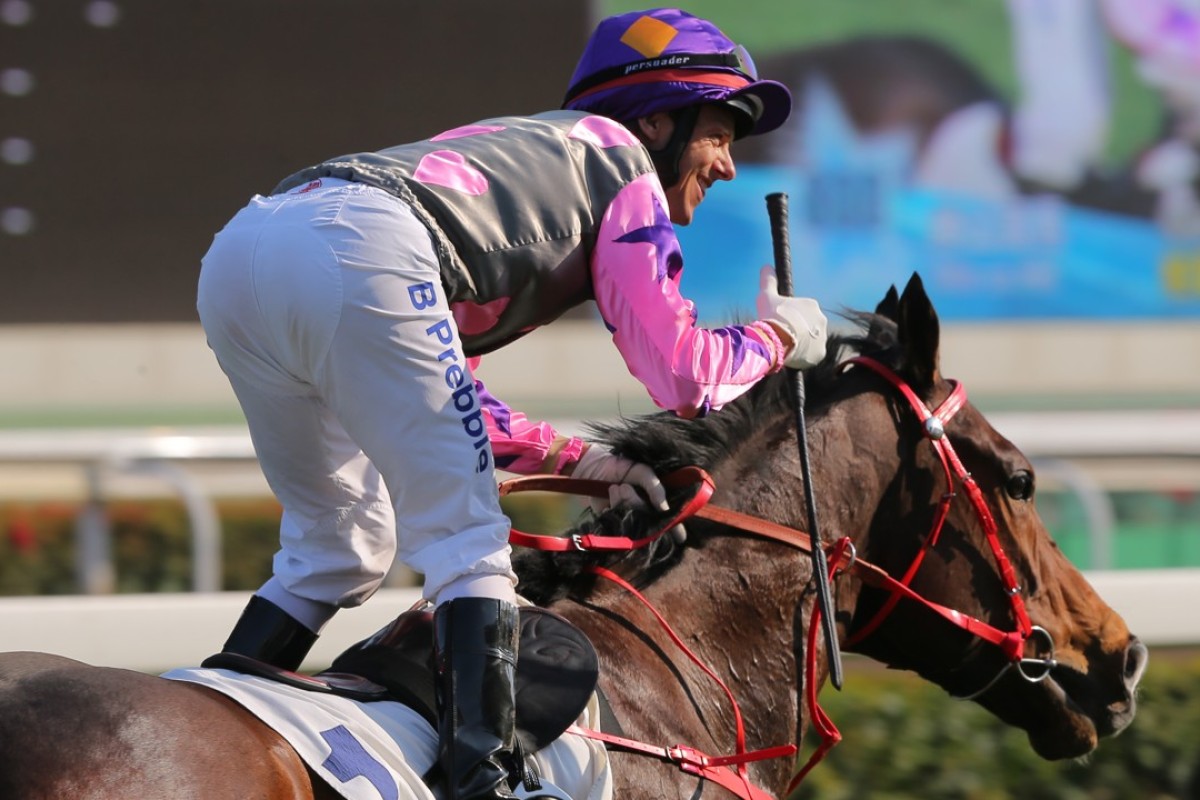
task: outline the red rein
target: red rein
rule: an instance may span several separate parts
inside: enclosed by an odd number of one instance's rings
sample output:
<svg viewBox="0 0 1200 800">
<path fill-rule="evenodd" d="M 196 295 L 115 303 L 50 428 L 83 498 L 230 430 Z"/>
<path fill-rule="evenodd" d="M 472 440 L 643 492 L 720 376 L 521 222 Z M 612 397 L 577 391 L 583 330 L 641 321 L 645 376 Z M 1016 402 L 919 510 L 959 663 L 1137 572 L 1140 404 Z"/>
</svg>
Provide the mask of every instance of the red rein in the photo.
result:
<svg viewBox="0 0 1200 800">
<path fill-rule="evenodd" d="M 915 559 L 899 580 L 869 562 L 855 557 L 850 537 L 843 537 L 827 545 L 831 585 L 839 572 L 850 571 L 866 583 L 889 591 L 891 595 L 873 619 L 846 641 L 847 647 L 863 640 L 882 623 L 902 597 L 919 602 L 956 625 L 1001 648 L 1013 664 L 1020 662 L 1033 627 L 1025 609 L 1013 569 L 1000 544 L 995 522 L 975 481 L 963 466 L 944 432 L 944 426 L 966 403 L 965 389 L 955 381 L 950 396 L 931 413 L 912 389 L 893 370 L 870 358 L 859 357 L 846 362 L 864 366 L 885 378 L 903 394 L 924 425 L 926 436 L 938 454 L 949 486 L 935 515 L 933 528 Z M 929 549 L 936 543 L 954 497 L 955 477 L 963 487 L 982 526 L 1010 598 L 1018 630 L 1006 633 L 980 620 L 921 597 L 909 587 Z M 648 608 L 679 649 L 718 684 L 734 706 L 737 752 L 728 756 L 709 756 L 685 745 L 657 746 L 574 726 L 570 730 L 616 747 L 675 763 L 684 771 L 716 782 L 745 800 L 769 800 L 770 795 L 750 782 L 745 765 L 751 761 L 793 756 L 798 748 L 791 744 L 746 752 L 742 717 L 736 699 L 721 679 L 683 644 L 660 613 L 632 586 L 610 570 L 595 566 L 592 572 L 625 588 Z M 512 530 L 509 541 L 515 545 L 557 552 L 570 550 L 627 551 L 647 546 L 676 525 L 692 517 L 708 519 L 811 553 L 811 539 L 802 531 L 707 503 L 716 489 L 709 474 L 690 466 L 663 478 L 668 487 L 698 486 L 695 495 L 667 523 L 640 539 L 582 534 L 567 537 L 538 535 Z M 817 660 L 821 612 L 813 605 L 806 642 L 806 698 L 812 723 L 823 741 L 789 784 L 785 794 L 790 794 L 816 764 L 841 740 L 841 734 L 818 703 Z M 521 491 L 554 491 L 602 498 L 608 496 L 608 483 L 551 475 L 536 475 L 507 480 L 500 484 L 500 496 Z"/>
</svg>

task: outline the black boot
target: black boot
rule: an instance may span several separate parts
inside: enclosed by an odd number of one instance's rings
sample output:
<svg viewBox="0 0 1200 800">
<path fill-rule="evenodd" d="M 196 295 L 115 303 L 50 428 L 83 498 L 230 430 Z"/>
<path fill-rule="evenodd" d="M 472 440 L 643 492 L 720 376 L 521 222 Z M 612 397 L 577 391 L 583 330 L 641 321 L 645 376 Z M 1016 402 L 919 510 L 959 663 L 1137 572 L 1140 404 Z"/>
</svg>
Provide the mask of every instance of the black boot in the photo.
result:
<svg viewBox="0 0 1200 800">
<path fill-rule="evenodd" d="M 317 635 L 270 601 L 254 594 L 247 605 L 222 649 L 222 653 L 234 653 L 252 658 L 286 670 L 296 671 L 316 640 Z M 208 666 L 208 660 L 201 665 Z"/>
<path fill-rule="evenodd" d="M 519 627 L 517 606 L 507 602 L 483 598 L 457 598 L 441 605 L 435 610 L 436 695 L 440 738 L 439 759 L 448 800 L 495 800 L 514 797 L 507 784 L 515 739 L 514 724 L 515 706 L 514 689 Z"/>
</svg>

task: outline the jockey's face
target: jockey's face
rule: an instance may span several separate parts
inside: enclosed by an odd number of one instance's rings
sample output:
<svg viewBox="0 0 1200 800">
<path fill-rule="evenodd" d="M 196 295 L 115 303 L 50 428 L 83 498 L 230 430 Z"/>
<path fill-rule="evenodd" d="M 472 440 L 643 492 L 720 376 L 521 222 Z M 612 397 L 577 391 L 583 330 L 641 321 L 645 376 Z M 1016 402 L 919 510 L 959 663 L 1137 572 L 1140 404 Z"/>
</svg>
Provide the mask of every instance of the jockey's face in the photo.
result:
<svg viewBox="0 0 1200 800">
<path fill-rule="evenodd" d="M 678 166 L 679 179 L 672 186 L 664 187 L 671 221 L 682 226 L 691 223 L 696 208 L 703 200 L 708 189 L 718 180 L 733 180 L 736 172 L 730 149 L 735 133 L 735 112 L 723 106 L 707 105 L 701 107 L 691 137 L 682 154 Z M 660 149 L 667 144 L 674 130 L 674 122 L 669 114 L 660 112 L 643 118 L 640 122 L 648 147 L 653 150 Z"/>
</svg>

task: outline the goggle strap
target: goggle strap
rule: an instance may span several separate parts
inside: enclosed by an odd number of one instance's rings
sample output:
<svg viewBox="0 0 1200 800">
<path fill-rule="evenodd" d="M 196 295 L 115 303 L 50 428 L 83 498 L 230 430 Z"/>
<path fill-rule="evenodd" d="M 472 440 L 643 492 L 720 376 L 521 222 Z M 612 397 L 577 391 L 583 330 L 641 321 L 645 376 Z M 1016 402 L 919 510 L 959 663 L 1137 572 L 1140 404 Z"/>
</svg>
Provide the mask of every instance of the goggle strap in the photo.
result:
<svg viewBox="0 0 1200 800">
<path fill-rule="evenodd" d="M 752 80 L 756 80 L 755 68 L 743 48 L 739 47 L 733 51 L 726 53 L 674 53 L 614 66 L 596 72 L 579 81 L 569 89 L 563 101 L 565 105 L 596 86 L 618 79 L 643 72 L 664 70 L 687 69 L 698 67 L 725 67 L 737 70 Z"/>
</svg>

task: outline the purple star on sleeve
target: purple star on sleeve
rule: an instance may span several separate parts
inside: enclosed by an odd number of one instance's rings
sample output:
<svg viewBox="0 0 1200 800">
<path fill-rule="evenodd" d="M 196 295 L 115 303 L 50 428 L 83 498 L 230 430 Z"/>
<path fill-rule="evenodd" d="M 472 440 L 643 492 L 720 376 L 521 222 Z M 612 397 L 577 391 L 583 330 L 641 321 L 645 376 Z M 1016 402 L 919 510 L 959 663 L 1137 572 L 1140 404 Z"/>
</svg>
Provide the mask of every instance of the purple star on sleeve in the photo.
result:
<svg viewBox="0 0 1200 800">
<path fill-rule="evenodd" d="M 655 246 L 658 262 L 656 279 L 660 282 L 667 278 L 674 278 L 683 267 L 682 255 L 672 223 L 659 201 L 654 198 L 654 222 L 650 225 L 630 231 L 615 240 L 622 243 L 647 242 Z"/>
<path fill-rule="evenodd" d="M 487 409 L 499 430 L 506 435 L 511 435 L 511 409 L 488 392 L 481 382 L 476 381 L 475 385 L 481 406 Z"/>
<path fill-rule="evenodd" d="M 729 326 L 712 330 L 715 335 L 730 338 L 732 356 L 733 356 L 730 373 L 734 374 L 739 370 L 745 358 L 747 351 L 754 352 L 767 361 L 771 361 L 771 355 L 763 345 L 757 341 L 744 335 L 744 328 L 740 326 Z"/>
</svg>

